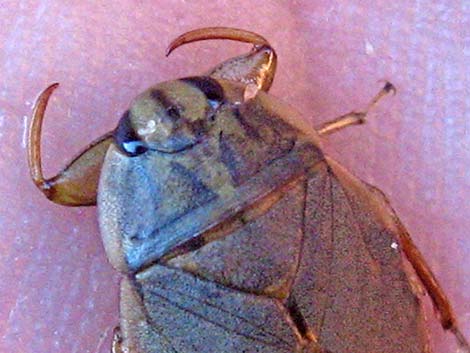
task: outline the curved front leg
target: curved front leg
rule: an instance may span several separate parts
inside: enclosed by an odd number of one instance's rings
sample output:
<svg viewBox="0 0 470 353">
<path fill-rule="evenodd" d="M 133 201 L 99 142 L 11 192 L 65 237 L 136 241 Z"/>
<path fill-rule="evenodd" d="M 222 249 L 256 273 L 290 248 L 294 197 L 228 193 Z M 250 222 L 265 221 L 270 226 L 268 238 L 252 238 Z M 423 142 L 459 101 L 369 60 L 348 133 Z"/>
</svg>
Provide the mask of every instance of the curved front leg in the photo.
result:
<svg viewBox="0 0 470 353">
<path fill-rule="evenodd" d="M 187 32 L 175 39 L 169 46 L 167 50 L 167 56 L 175 49 L 182 45 L 193 42 L 214 39 L 224 39 L 250 43 L 254 45 L 252 50 L 247 54 L 229 59 L 218 65 L 209 71 L 206 75 L 216 78 L 225 79 L 255 86 L 259 90 L 268 91 L 272 84 L 275 74 L 277 59 L 276 53 L 267 40 L 263 37 L 255 33 L 239 29 L 224 27 L 208 27 Z"/>
<path fill-rule="evenodd" d="M 41 133 L 45 110 L 49 99 L 54 90 L 58 87 L 58 83 L 54 83 L 48 87 L 41 93 L 34 106 L 33 115 L 30 127 L 28 141 L 28 161 L 31 177 L 38 188 L 47 198 L 56 203 L 68 206 L 88 206 L 96 204 L 97 187 L 102 166 L 106 152 L 113 139 L 112 133 L 108 133 L 102 136 L 90 144 L 82 151 L 60 172 L 55 176 L 49 179 L 45 179 L 42 172 L 41 155 Z"/>
</svg>

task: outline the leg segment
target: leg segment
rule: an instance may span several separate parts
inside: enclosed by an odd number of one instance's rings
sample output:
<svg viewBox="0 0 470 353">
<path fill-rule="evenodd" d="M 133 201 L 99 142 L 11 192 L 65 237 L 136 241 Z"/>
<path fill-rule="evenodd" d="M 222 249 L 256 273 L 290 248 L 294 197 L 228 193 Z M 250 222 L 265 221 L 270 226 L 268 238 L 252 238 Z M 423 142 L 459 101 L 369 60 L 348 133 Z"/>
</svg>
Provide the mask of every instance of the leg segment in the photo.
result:
<svg viewBox="0 0 470 353">
<path fill-rule="evenodd" d="M 210 27 L 195 30 L 185 33 L 174 40 L 169 46 L 167 50 L 167 56 L 175 49 L 180 46 L 189 43 L 197 41 L 213 39 L 225 39 L 239 41 L 254 44 L 253 50 L 246 54 L 230 59 L 220 64 L 206 74 L 214 78 L 225 79 L 243 83 L 249 85 L 255 85 L 258 90 L 268 91 L 273 81 L 275 73 L 277 60 L 276 53 L 267 40 L 261 36 L 255 33 L 239 29 L 220 27 Z"/>
<path fill-rule="evenodd" d="M 378 93 L 370 102 L 364 111 L 357 112 L 353 111 L 321 125 L 316 128 L 317 133 L 321 136 L 332 134 L 349 126 L 364 124 L 366 121 L 365 119 L 369 111 L 378 104 L 379 101 L 390 92 L 394 92 L 395 94 L 396 89 L 391 83 L 387 82 L 385 85 Z"/>
<path fill-rule="evenodd" d="M 470 353 L 470 345 L 460 330 L 457 320 L 450 302 L 443 289 L 438 282 L 429 266 L 421 253 L 414 243 L 411 237 L 405 228 L 398 219 L 399 218 L 395 217 L 400 230 L 400 241 L 404 253 L 424 286 L 432 301 L 434 307 L 440 318 L 441 325 L 443 329 L 448 330 L 454 334 L 460 347 L 463 352 Z"/>
<path fill-rule="evenodd" d="M 42 191 L 47 198 L 56 203 L 69 206 L 87 206 L 96 204 L 96 192 L 100 173 L 105 154 L 109 146 L 113 139 L 111 133 L 107 133 L 87 146 L 76 158 L 57 175 L 49 179 L 45 179 L 42 172 L 41 157 L 41 148 L 40 150 L 42 124 L 44 117 L 44 113 L 49 99 L 53 91 L 59 86 L 55 83 L 46 88 L 40 95 L 34 106 L 33 115 L 30 127 L 28 141 L 28 160 L 31 177 L 36 186 Z"/>
</svg>

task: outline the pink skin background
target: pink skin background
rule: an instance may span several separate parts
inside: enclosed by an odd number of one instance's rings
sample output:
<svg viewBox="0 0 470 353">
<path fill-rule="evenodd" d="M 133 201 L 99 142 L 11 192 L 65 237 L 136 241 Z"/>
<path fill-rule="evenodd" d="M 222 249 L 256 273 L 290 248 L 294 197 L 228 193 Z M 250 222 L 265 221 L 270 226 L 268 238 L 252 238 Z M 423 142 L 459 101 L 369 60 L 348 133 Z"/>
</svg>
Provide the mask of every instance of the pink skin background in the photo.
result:
<svg viewBox="0 0 470 353">
<path fill-rule="evenodd" d="M 100 240 L 95 208 L 66 208 L 49 202 L 36 190 L 29 177 L 25 149 L 26 133 L 33 103 L 38 93 L 53 81 L 62 83 L 50 101 L 43 136 L 43 160 L 47 176 L 56 172 L 87 143 L 113 128 L 133 97 L 153 83 L 200 73 L 226 58 L 249 50 L 249 46 L 222 41 L 198 43 L 179 49 L 169 58 L 164 57 L 165 48 L 173 38 L 185 31 L 199 27 L 219 25 L 240 27 L 260 33 L 270 40 L 279 56 L 278 73 L 271 92 L 297 108 L 312 126 L 357 108 L 362 108 L 381 86 L 379 80 L 388 79 L 398 87 L 397 96 L 387 98 L 371 113 L 368 125 L 349 129 L 325 139 L 324 146 L 328 153 L 361 178 L 379 187 L 386 193 L 433 269 L 453 304 L 464 333 L 470 338 L 470 133 L 470 7 L 468 1 L 353 0 L 349 1 L 178 1 L 17 1 L 2 1 L 0 36 L 0 196 L 0 351 L 11 353 L 94 353 L 109 352 L 112 329 L 118 322 L 118 275 L 107 262 Z M 456 352 L 452 335 L 443 333 L 428 302 L 427 314 L 435 352 Z"/>
</svg>

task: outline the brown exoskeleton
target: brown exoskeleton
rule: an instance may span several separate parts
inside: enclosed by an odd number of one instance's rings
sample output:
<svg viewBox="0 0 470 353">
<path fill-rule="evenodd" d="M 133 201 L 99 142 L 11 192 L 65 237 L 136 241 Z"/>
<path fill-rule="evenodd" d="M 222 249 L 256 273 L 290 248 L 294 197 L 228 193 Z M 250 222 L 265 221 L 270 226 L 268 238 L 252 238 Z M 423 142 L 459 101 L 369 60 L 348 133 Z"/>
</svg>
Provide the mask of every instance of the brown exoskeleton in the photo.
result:
<svg viewBox="0 0 470 353">
<path fill-rule="evenodd" d="M 182 44 L 204 39 L 230 39 L 254 44 L 251 53 L 227 60 L 206 74 L 158 84 L 139 95 L 123 115 L 116 129 L 91 144 L 61 172 L 51 179 L 43 179 L 40 157 L 40 135 L 46 105 L 57 83 L 43 91 L 36 103 L 29 136 L 29 163 L 33 180 L 41 191 L 54 202 L 69 206 L 98 205 L 100 226 L 105 247 L 111 264 L 124 275 L 121 285 L 121 317 L 112 348 L 114 353 L 264 352 L 423 353 L 428 350 L 419 301 L 413 292 L 403 266 L 402 253 L 409 260 L 439 312 L 442 326 L 456 335 L 461 347 L 470 352 L 468 344 L 460 332 L 448 301 L 429 268 L 382 193 L 351 175 L 322 152 L 318 137 L 364 121 L 368 109 L 393 88 L 388 82 L 364 112 L 352 112 L 314 130 L 301 125 L 299 114 L 267 93 L 275 75 L 276 54 L 268 42 L 258 34 L 236 29 L 218 27 L 201 29 L 183 34 L 171 44 L 168 53 Z"/>
</svg>

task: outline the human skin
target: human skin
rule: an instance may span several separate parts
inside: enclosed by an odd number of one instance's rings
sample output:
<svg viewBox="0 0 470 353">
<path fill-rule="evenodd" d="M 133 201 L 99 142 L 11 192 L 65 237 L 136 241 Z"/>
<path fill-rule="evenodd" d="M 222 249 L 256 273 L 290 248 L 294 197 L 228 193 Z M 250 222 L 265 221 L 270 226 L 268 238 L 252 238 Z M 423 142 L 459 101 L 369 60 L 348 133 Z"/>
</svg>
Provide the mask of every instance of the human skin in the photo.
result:
<svg viewBox="0 0 470 353">
<path fill-rule="evenodd" d="M 394 97 L 388 97 L 371 113 L 365 126 L 348 129 L 324 139 L 325 150 L 354 174 L 384 191 L 421 250 L 452 302 L 464 334 L 470 338 L 470 203 L 470 83 L 469 49 L 470 7 L 462 1 L 433 1 L 429 2 L 368 0 L 338 1 L 239 1 L 205 2 L 119 1 L 97 3 L 77 1 L 3 1 L 0 11 L 0 138 L 2 149 L 0 157 L 0 338 L 0 351 L 10 353 L 65 352 L 69 353 L 108 352 L 113 328 L 118 322 L 118 275 L 107 262 L 100 240 L 95 207 L 67 208 L 48 202 L 31 182 L 26 161 L 25 139 L 33 102 L 40 91 L 53 81 L 62 83 L 50 101 L 43 133 L 43 160 L 46 175 L 54 174 L 88 143 L 113 128 L 133 97 L 152 84 L 179 77 L 199 74 L 228 57 L 247 51 L 249 46 L 218 41 L 192 44 L 178 50 L 168 58 L 164 57 L 165 48 L 172 39 L 185 31 L 199 27 L 219 25 L 249 29 L 265 36 L 276 49 L 279 59 L 277 75 L 271 93 L 289 103 L 302 113 L 311 127 L 354 109 L 361 109 L 381 87 L 380 79 L 391 80 L 398 90 Z M 432 344 L 435 352 L 455 352 L 453 336 L 442 332 L 435 314 L 425 299 Z"/>
</svg>

